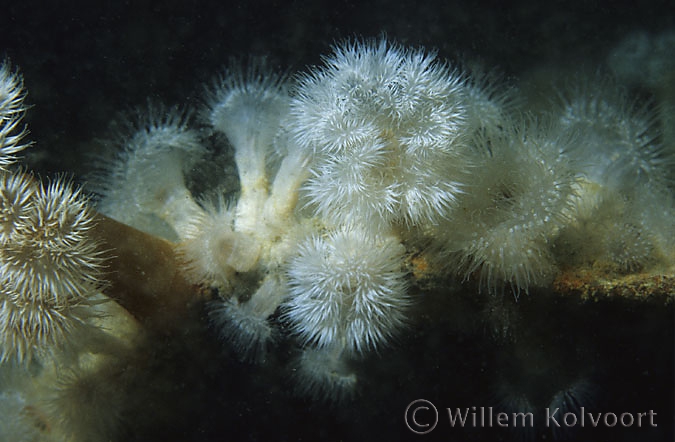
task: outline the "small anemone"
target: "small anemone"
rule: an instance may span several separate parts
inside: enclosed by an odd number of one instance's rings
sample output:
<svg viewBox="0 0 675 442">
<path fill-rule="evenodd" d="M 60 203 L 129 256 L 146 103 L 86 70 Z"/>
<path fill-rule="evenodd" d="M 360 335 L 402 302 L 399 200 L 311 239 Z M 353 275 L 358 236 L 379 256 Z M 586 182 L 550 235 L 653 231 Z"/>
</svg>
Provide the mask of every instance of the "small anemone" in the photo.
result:
<svg viewBox="0 0 675 442">
<path fill-rule="evenodd" d="M 288 112 L 289 98 L 285 77 L 270 72 L 262 60 L 254 60 L 245 68 L 233 65 L 215 81 L 211 89 L 207 91 L 207 107 L 204 113 L 206 118 L 214 129 L 225 134 L 236 151 L 257 152 L 264 165 L 265 155 L 273 145 L 274 139 L 280 128 L 281 120 Z M 255 150 L 250 144 L 255 143 Z"/>
<path fill-rule="evenodd" d="M 196 132 L 188 128 L 188 115 L 176 109 L 168 110 L 161 106 L 150 106 L 147 116 L 137 116 L 121 121 L 122 128 L 111 143 L 114 159 L 99 159 L 96 173 L 91 176 L 91 189 L 99 195 L 97 209 L 109 217 L 141 230 L 172 240 L 183 237 L 190 226 L 192 219 L 200 215 L 201 210 L 186 187 L 185 174 L 201 157 L 205 151 Z"/>
<path fill-rule="evenodd" d="M 325 237 L 315 236 L 300 244 L 297 255 L 290 260 L 287 271 L 289 297 L 284 303 L 284 317 L 291 323 L 293 332 L 305 343 L 313 344 L 323 348 L 333 346 L 342 341 L 346 343 L 347 350 L 361 353 L 387 343 L 405 324 L 405 312 L 410 303 L 406 290 L 407 286 L 402 265 L 404 248 L 395 238 L 386 236 L 373 236 L 358 228 L 343 228 L 329 232 Z"/>
<path fill-rule="evenodd" d="M 349 366 L 344 357 L 342 349 L 339 344 L 337 346 L 319 349 L 309 348 L 302 351 L 295 364 L 294 379 L 297 392 L 302 396 L 307 396 L 315 400 L 324 400 L 336 404 L 346 401 L 354 396 L 358 380 L 356 375 Z"/>
<path fill-rule="evenodd" d="M 272 324 L 270 318 L 280 304 L 284 291 L 278 278 L 269 275 L 254 293 L 247 300 L 240 300 L 236 295 L 226 300 L 213 302 L 209 314 L 221 338 L 232 345 L 242 359 L 254 362 L 263 362 L 267 353 L 267 348 L 276 338 L 277 333 Z"/>
</svg>

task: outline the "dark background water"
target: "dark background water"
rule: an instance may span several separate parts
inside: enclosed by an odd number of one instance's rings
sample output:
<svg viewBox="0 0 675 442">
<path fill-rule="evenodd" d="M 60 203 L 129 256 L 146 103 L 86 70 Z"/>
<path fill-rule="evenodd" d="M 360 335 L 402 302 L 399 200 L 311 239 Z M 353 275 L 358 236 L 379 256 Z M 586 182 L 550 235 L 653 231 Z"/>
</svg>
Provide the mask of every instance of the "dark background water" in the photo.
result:
<svg viewBox="0 0 675 442">
<path fill-rule="evenodd" d="M 319 1 L 313 2 L 285 1 L 193 1 L 166 0 L 153 1 L 45 1 L 5 2 L 0 15 L 0 51 L 21 69 L 30 93 L 28 102 L 36 106 L 28 115 L 33 139 L 40 143 L 27 154 L 32 167 L 51 172 L 70 170 L 79 175 L 83 167 L 78 154 L 87 150 L 92 138 L 104 136 L 110 120 L 119 112 L 145 104 L 148 99 L 172 105 L 198 104 L 206 84 L 234 57 L 269 56 L 272 65 L 291 73 L 318 62 L 333 43 L 349 37 L 376 37 L 383 34 L 403 44 L 437 49 L 441 56 L 454 60 L 481 60 L 485 66 L 513 76 L 533 67 L 583 65 L 593 67 L 603 59 L 607 50 L 629 32 L 637 29 L 656 32 L 675 26 L 672 2 L 661 0 L 637 3 L 626 1 L 522 1 L 518 2 L 484 1 Z"/>
<path fill-rule="evenodd" d="M 280 2 L 220 2 L 167 0 L 155 2 L 13 2 L 0 8 L 0 50 L 23 74 L 32 107 L 26 117 L 36 144 L 25 154 L 28 166 L 46 175 L 66 171 L 80 178 L 89 170 L 82 158 L 95 149 L 94 139 L 105 136 L 110 121 L 121 111 L 154 102 L 199 106 L 204 86 L 234 57 L 265 55 L 278 70 L 293 72 L 318 62 L 334 42 L 350 37 L 376 37 L 383 34 L 403 44 L 437 49 L 442 56 L 454 60 L 478 59 L 512 78 L 538 67 L 597 66 L 615 43 L 632 30 L 660 31 L 675 28 L 673 2 L 465 1 Z M 578 374 L 600 389 L 593 402 L 607 411 L 638 411 L 657 407 L 664 419 L 659 430 L 591 433 L 584 440 L 672 440 L 673 352 L 672 310 L 626 304 L 577 305 L 533 297 L 522 300 L 519 307 L 530 340 L 523 347 L 492 340 L 477 319 L 485 308 L 476 301 L 447 301 L 440 288 L 428 296 L 435 301 L 415 313 L 416 323 L 399 345 L 361 362 L 363 393 L 352 402 L 330 406 L 294 397 L 286 364 L 295 350 L 282 346 L 269 364 L 261 368 L 239 363 L 197 322 L 187 331 L 157 340 L 148 350 L 150 375 L 133 387 L 142 390 L 153 377 L 172 381 L 150 387 L 154 399 L 133 406 L 135 415 L 128 420 L 124 440 L 204 441 L 237 440 L 413 440 L 403 424 L 403 411 L 409 401 L 425 396 L 441 407 L 490 405 L 504 399 L 497 392 L 502 384 L 543 391 L 546 396 Z M 454 432 L 445 425 L 430 437 L 448 440 L 494 440 L 526 437 L 494 430 Z M 555 361 L 556 370 L 537 371 L 541 358 Z"/>
</svg>

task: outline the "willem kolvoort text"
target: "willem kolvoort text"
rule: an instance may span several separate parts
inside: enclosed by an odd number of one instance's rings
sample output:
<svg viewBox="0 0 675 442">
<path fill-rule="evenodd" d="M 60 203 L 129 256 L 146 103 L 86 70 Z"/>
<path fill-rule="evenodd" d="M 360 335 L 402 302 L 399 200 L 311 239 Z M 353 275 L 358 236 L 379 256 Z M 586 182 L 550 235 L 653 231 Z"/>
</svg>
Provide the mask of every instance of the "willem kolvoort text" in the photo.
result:
<svg viewBox="0 0 675 442">
<path fill-rule="evenodd" d="M 637 413 L 625 412 L 621 413 L 607 412 L 586 412 L 583 406 L 576 412 L 569 411 L 562 413 L 559 408 L 545 408 L 545 426 L 559 428 L 566 427 L 596 427 L 601 426 L 610 427 L 621 426 L 619 427 L 645 426 L 656 427 L 655 418 L 657 413 L 652 410 Z M 534 427 L 534 414 L 530 412 L 495 412 L 492 407 L 477 407 L 473 406 L 468 408 L 447 408 L 451 427 Z"/>
</svg>

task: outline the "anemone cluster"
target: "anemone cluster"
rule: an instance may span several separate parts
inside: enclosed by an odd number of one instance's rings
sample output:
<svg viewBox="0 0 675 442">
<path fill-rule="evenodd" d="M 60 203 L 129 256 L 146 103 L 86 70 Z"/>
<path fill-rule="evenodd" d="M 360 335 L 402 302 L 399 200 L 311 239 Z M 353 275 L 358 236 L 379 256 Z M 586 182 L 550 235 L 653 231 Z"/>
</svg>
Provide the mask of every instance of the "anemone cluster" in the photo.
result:
<svg viewBox="0 0 675 442">
<path fill-rule="evenodd" d="M 261 62 L 229 69 L 208 89 L 199 130 L 191 128 L 188 116 L 175 110 L 163 115 L 155 109 L 128 125 L 130 129 L 116 138 L 116 157 L 104 166 L 104 178 L 98 179 L 99 209 L 109 216 L 175 242 L 192 282 L 216 289 L 210 315 L 221 336 L 247 361 L 263 362 L 276 341 L 292 336 L 300 349 L 295 371 L 302 391 L 316 397 L 342 398 L 350 393 L 358 381 L 348 363 L 391 343 L 406 327 L 409 309 L 416 300 L 410 274 L 412 254 L 436 271 L 474 282 L 492 297 L 507 292 L 517 295 L 548 284 L 561 266 L 598 263 L 620 272 L 673 264 L 673 166 L 675 150 L 661 135 L 660 121 L 649 104 L 634 103 L 615 82 L 605 78 L 580 78 L 574 86 L 562 85 L 540 112 L 528 112 L 515 89 L 490 76 L 456 68 L 432 53 L 383 41 L 351 41 L 337 45 L 321 64 L 291 78 L 270 73 Z M 200 196 L 194 190 L 199 160 L 214 151 L 232 156 L 237 176 L 225 168 L 216 187 Z"/>
<path fill-rule="evenodd" d="M 205 104 L 198 115 L 157 106 L 138 113 L 111 139 L 111 159 L 95 165 L 92 183 L 98 211 L 174 244 L 183 274 L 212 297 L 207 307 L 214 330 L 245 363 L 279 362 L 281 351 L 296 357 L 286 368 L 299 394 L 339 403 L 354 394 L 359 384 L 359 363 L 393 343 L 418 320 L 414 306 L 425 301 L 423 283 L 453 294 L 448 282 L 487 296 L 485 316 L 502 346 L 497 359 L 502 370 L 492 391 L 504 408 L 515 411 L 537 410 L 540 403 L 572 412 L 597 400 L 592 370 L 561 370 L 566 354 L 546 351 L 538 329 L 520 333 L 520 341 L 505 339 L 519 310 L 503 300 L 542 293 L 561 269 L 594 268 L 616 276 L 639 271 L 672 271 L 675 260 L 675 169 L 673 67 L 662 55 L 672 35 L 631 37 L 610 54 L 610 67 L 618 76 L 590 75 L 551 88 L 550 99 L 534 103 L 494 75 L 452 65 L 430 52 L 401 46 L 386 40 L 343 42 L 320 65 L 291 77 L 274 74 L 261 62 L 231 67 L 205 91 Z M 137 361 L 139 321 L 102 293 L 108 286 L 107 256 L 96 237 L 96 216 L 83 192 L 61 176 L 43 182 L 16 165 L 18 154 L 28 146 L 23 118 L 26 108 L 22 77 L 6 62 L 0 66 L 0 412 L 0 440 L 111 440 L 127 407 L 130 369 Z M 631 67 L 632 46 L 651 71 L 639 86 L 654 91 L 658 104 L 632 98 L 620 85 L 641 83 Z M 224 170 L 212 176 L 203 174 L 206 162 L 217 157 Z M 560 377 L 553 382 L 543 375 L 556 371 Z M 555 440 L 572 437 L 552 431 Z"/>
<path fill-rule="evenodd" d="M 87 235 L 93 224 L 93 212 L 87 205 L 87 198 L 65 180 L 58 178 L 44 184 L 22 170 L 10 171 L 9 167 L 15 160 L 15 154 L 27 146 L 22 141 L 26 132 L 20 124 L 25 110 L 23 89 L 20 75 L 12 71 L 7 63 L 0 67 L 0 194 L 0 362 L 28 363 L 35 356 L 60 350 L 76 341 L 78 332 L 85 328 L 87 319 L 93 315 L 87 307 L 91 298 L 100 292 L 104 285 L 103 270 L 103 259 L 97 243 Z"/>
<path fill-rule="evenodd" d="M 62 175 L 43 182 L 23 169 L 14 167 L 19 153 L 30 144 L 24 141 L 27 131 L 23 123 L 25 94 L 21 75 L 5 61 L 0 67 L 0 407 L 3 416 L 0 420 L 0 440 L 24 441 L 101 440 L 109 438 L 118 423 L 116 412 L 120 407 L 120 388 L 105 387 L 111 377 L 109 352 L 119 351 L 119 344 L 102 329 L 113 328 L 120 330 L 119 323 L 105 322 L 113 304 L 101 294 L 106 287 L 106 253 L 91 233 L 96 223 L 95 214 L 86 196 Z"/>
</svg>

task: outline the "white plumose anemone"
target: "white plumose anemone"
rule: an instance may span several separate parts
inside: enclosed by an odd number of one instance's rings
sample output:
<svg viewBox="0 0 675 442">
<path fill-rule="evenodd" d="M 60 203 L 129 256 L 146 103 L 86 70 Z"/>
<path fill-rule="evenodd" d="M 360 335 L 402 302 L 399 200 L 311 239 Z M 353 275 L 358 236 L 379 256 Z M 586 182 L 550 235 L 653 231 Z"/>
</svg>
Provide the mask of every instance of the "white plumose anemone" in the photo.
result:
<svg viewBox="0 0 675 442">
<path fill-rule="evenodd" d="M 636 186 L 659 186 L 669 184 L 669 174 L 675 164 L 675 155 L 672 150 L 660 143 L 659 131 L 655 112 L 646 105 L 639 105 L 628 97 L 613 81 L 605 79 L 582 79 L 576 89 L 562 92 L 558 111 L 560 125 L 568 131 L 578 133 L 584 157 L 579 166 L 589 181 L 598 183 L 620 192 L 629 191 Z"/>
<path fill-rule="evenodd" d="M 479 275 L 482 285 L 493 293 L 501 291 L 505 285 L 510 285 L 516 295 L 531 286 L 542 285 L 552 273 L 554 265 L 549 243 L 568 221 L 575 192 L 576 175 L 567 151 L 573 144 L 574 138 L 560 131 L 557 127 L 542 125 L 531 121 L 517 124 L 497 136 L 489 137 L 479 141 L 482 152 L 480 168 L 467 186 L 467 191 L 459 201 L 456 216 L 439 224 L 434 230 L 437 238 L 437 247 L 443 265 L 450 264 L 455 271 L 464 272 L 465 278 L 474 273 Z"/>
<path fill-rule="evenodd" d="M 374 232 L 400 221 L 413 225 L 432 221 L 441 217 L 452 207 L 462 187 L 464 168 L 468 160 L 468 149 L 465 142 L 466 112 L 463 100 L 463 79 L 435 56 L 419 50 L 406 49 L 383 41 L 368 43 L 347 43 L 336 47 L 332 55 L 325 59 L 324 65 L 301 77 L 292 101 L 289 124 L 293 142 L 314 156 L 313 174 L 303 187 L 309 201 L 319 215 L 336 224 L 358 222 L 371 227 Z"/>
<path fill-rule="evenodd" d="M 21 126 L 21 122 L 25 113 L 26 106 L 24 104 L 25 94 L 22 76 L 16 72 L 12 72 L 10 64 L 6 62 L 0 65 L 0 170 L 6 170 L 7 166 L 15 162 L 16 158 L 15 154 L 24 149 L 28 143 L 21 143 L 27 132 L 26 128 Z"/>
<path fill-rule="evenodd" d="M 160 114 L 164 109 L 155 109 L 151 108 L 148 116 L 134 121 L 126 121 L 127 130 L 119 134 L 116 143 L 121 148 L 114 159 L 103 163 L 99 175 L 92 177 L 94 189 L 101 197 L 96 209 L 108 216 L 144 231 L 173 240 L 185 237 L 192 227 L 193 220 L 201 215 L 203 211 L 185 185 L 185 172 L 191 168 L 205 151 L 200 142 L 195 131 L 188 129 L 187 118 L 175 110 L 165 115 Z"/>
<path fill-rule="evenodd" d="M 562 92 L 556 111 L 561 126 L 578 134 L 579 154 L 578 169 L 584 180 L 578 187 L 579 196 L 574 206 L 573 222 L 564 230 L 558 243 L 580 264 L 599 262 L 610 265 L 620 272 L 636 271 L 665 262 L 672 262 L 673 222 L 673 200 L 670 190 L 673 185 L 672 169 L 675 164 L 675 150 L 667 142 L 665 121 L 658 125 L 657 110 L 633 100 L 612 80 L 601 78 L 582 79 L 576 88 Z"/>
<path fill-rule="evenodd" d="M 276 331 L 270 322 L 270 317 L 278 307 L 285 292 L 278 278 L 274 276 L 267 276 L 258 289 L 245 301 L 241 301 L 236 295 L 226 300 L 214 302 L 210 314 L 214 324 L 218 327 L 221 338 L 226 341 L 231 343 L 239 355 L 244 359 L 259 362 L 264 360 L 267 352 L 267 346 L 275 339 Z"/>
<path fill-rule="evenodd" d="M 339 403 L 348 400 L 354 395 L 358 381 L 357 375 L 352 369 L 345 358 L 343 346 L 338 345 L 319 349 L 313 348 L 305 348 L 295 362 L 294 376 L 296 385 L 296 391 L 301 395 L 310 397 L 316 400 L 327 400 L 335 403 Z"/>
<path fill-rule="evenodd" d="M 93 212 L 87 207 L 87 199 L 69 183 L 58 178 L 47 185 L 36 182 L 29 175 L 20 174 L 6 175 L 0 181 L 0 217 L 2 224 L 0 263 L 0 362 L 15 360 L 21 363 L 28 362 L 35 356 L 45 355 L 58 348 L 73 344 L 79 332 L 93 314 L 88 307 L 90 299 L 104 288 L 103 275 L 104 259 L 98 243 L 88 235 L 94 224 Z"/>
<path fill-rule="evenodd" d="M 254 65 L 244 69 L 232 69 L 219 80 L 211 94 L 208 110 L 208 119 L 213 128 L 227 137 L 234 149 L 234 157 L 240 180 L 241 191 L 236 208 L 235 227 L 237 231 L 252 233 L 259 229 L 264 210 L 264 206 L 269 194 L 269 179 L 267 164 L 274 149 L 275 137 L 279 134 L 282 119 L 287 113 L 290 100 L 283 77 L 266 72 L 262 67 Z M 298 158 L 297 169 L 301 169 L 302 159 Z"/>
<path fill-rule="evenodd" d="M 293 330 L 304 343 L 323 348 L 343 343 L 347 350 L 359 353 L 374 349 L 388 341 L 405 324 L 405 311 L 409 304 L 406 288 L 405 274 L 402 269 L 404 248 L 395 238 L 387 236 L 373 236 L 358 228 L 343 228 L 329 232 L 325 237 L 314 236 L 299 245 L 297 255 L 290 259 L 287 272 L 289 296 L 285 303 L 285 316 L 292 325 Z"/>
</svg>

